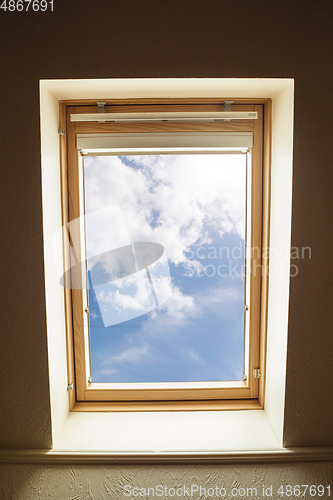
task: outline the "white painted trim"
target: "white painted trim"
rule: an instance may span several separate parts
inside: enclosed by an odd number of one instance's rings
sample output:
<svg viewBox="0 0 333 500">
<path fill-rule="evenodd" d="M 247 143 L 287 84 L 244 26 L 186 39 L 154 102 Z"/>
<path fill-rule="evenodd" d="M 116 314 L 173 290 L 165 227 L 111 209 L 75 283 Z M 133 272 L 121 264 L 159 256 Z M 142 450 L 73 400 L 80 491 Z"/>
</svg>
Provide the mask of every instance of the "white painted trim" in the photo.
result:
<svg viewBox="0 0 333 500">
<path fill-rule="evenodd" d="M 275 188 L 271 198 L 272 218 L 272 245 L 278 245 L 278 250 L 290 247 L 293 113 L 293 79 L 107 79 L 102 80 L 44 80 L 40 82 L 41 100 L 43 204 L 47 329 L 48 334 L 53 448 L 59 450 L 68 450 L 66 457 L 71 457 L 71 450 L 101 450 L 118 462 L 119 456 L 136 457 L 164 457 L 178 456 L 183 461 L 185 456 L 181 450 L 188 450 L 187 457 L 196 456 L 198 460 L 208 460 L 221 455 L 219 450 L 230 450 L 220 456 L 234 456 L 237 461 L 255 454 L 255 461 L 261 456 L 264 461 L 282 445 L 283 437 L 289 279 L 289 256 L 278 254 L 275 260 L 288 273 L 279 280 L 270 279 L 269 304 L 266 387 L 265 410 L 212 412 L 89 413 L 69 412 L 66 375 L 65 334 L 63 303 L 63 291 L 57 279 L 50 243 L 52 232 L 61 227 L 59 173 L 59 140 L 57 132 L 58 100 L 76 99 L 216 97 L 225 98 L 246 97 L 273 98 L 273 145 L 272 178 Z M 294 454 L 295 460 L 300 460 L 303 454 Z M 262 452 L 252 452 L 256 448 L 268 451 Z M 61 247 L 57 255 L 61 262 Z M 279 462 L 286 455 L 278 455 Z M 155 454 L 156 449 L 164 452 Z M 240 452 L 234 450 L 248 450 Z"/>
<path fill-rule="evenodd" d="M 43 87 L 48 89 L 58 100 L 81 99 L 94 99 L 99 100 L 135 98 L 195 98 L 206 97 L 231 98 L 272 98 L 285 87 L 293 83 L 293 79 L 272 78 L 148 78 L 131 79 L 85 79 L 41 80 Z"/>
<path fill-rule="evenodd" d="M 66 463 L 77 464 L 106 464 L 149 463 L 230 463 L 234 462 L 239 463 L 271 463 L 294 462 L 308 462 L 333 461 L 333 447 L 320 447 L 318 448 L 296 448 L 288 449 L 284 448 L 275 450 L 253 450 L 210 452 L 171 452 L 167 453 L 145 452 L 121 452 L 80 451 L 52 450 L 0 450 L 0 463 L 11 464 L 62 464 Z"/>
</svg>

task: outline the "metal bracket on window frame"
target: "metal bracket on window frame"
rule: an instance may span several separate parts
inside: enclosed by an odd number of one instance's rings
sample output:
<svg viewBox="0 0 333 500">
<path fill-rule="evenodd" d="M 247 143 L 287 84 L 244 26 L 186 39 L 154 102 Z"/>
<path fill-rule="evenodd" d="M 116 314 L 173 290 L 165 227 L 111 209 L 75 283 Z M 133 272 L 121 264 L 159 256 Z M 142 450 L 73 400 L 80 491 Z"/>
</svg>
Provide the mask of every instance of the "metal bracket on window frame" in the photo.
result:
<svg viewBox="0 0 333 500">
<path fill-rule="evenodd" d="M 106 111 L 106 107 L 107 101 L 96 101 L 96 103 L 98 107 L 98 113 L 105 113 Z"/>
<path fill-rule="evenodd" d="M 96 101 L 96 103 L 98 107 L 98 114 L 105 114 L 106 112 L 106 105 L 107 101 Z M 104 120 L 102 120 L 98 122 L 100 123 L 104 123 Z"/>
<path fill-rule="evenodd" d="M 253 378 L 255 378 L 259 379 L 262 375 L 260 368 L 254 368 L 253 371 Z"/>
<path fill-rule="evenodd" d="M 226 112 L 231 112 L 231 104 L 234 103 L 234 100 L 227 100 L 223 101 L 223 111 Z M 231 121 L 231 119 L 226 119 L 228 118 L 224 119 L 224 121 Z"/>
<path fill-rule="evenodd" d="M 227 112 L 231 112 L 231 104 L 235 103 L 234 102 L 234 100 L 224 100 L 223 103 L 223 111 Z"/>
</svg>

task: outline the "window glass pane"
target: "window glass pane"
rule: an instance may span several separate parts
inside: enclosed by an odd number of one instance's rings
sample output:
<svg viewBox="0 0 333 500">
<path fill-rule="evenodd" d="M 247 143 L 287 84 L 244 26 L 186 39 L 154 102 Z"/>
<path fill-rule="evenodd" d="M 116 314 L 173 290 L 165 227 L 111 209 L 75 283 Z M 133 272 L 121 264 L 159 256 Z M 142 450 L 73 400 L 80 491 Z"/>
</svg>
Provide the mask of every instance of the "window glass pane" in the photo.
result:
<svg viewBox="0 0 333 500">
<path fill-rule="evenodd" d="M 181 154 L 175 155 L 108 156 L 84 157 L 84 176 L 87 260 L 91 361 L 92 382 L 183 382 L 243 380 L 244 340 L 244 254 L 246 223 L 246 154 Z"/>
</svg>

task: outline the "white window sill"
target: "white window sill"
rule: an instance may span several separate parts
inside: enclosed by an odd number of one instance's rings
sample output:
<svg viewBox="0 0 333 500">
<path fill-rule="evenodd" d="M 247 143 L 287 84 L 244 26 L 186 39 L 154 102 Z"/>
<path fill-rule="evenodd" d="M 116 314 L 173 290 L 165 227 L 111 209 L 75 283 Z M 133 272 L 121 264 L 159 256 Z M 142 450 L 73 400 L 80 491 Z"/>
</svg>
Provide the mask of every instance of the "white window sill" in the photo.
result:
<svg viewBox="0 0 333 500">
<path fill-rule="evenodd" d="M 251 449 L 274 449 L 279 448 L 280 444 L 270 424 L 264 411 L 250 411 L 179 412 L 101 413 L 71 413 L 68 417 L 62 432 L 55 444 L 58 449 L 67 450 L 112 450 L 120 452 L 135 452 L 146 451 L 153 452 L 188 451 L 192 452 Z"/>
</svg>

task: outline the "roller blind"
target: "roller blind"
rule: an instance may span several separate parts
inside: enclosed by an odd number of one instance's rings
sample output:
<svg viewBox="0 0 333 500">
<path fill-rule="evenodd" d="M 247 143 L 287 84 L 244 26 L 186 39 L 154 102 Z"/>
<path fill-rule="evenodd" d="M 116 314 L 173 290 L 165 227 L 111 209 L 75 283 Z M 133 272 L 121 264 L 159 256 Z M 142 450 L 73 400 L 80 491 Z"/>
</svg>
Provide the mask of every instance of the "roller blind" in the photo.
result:
<svg viewBox="0 0 333 500">
<path fill-rule="evenodd" d="M 253 132 L 178 132 L 176 133 L 103 133 L 81 134 L 77 134 L 77 148 L 80 150 L 138 150 L 154 149 L 163 150 L 170 150 L 174 151 L 187 149 L 195 151 L 205 150 L 209 149 L 218 151 L 229 150 L 247 150 L 253 148 Z"/>
</svg>

